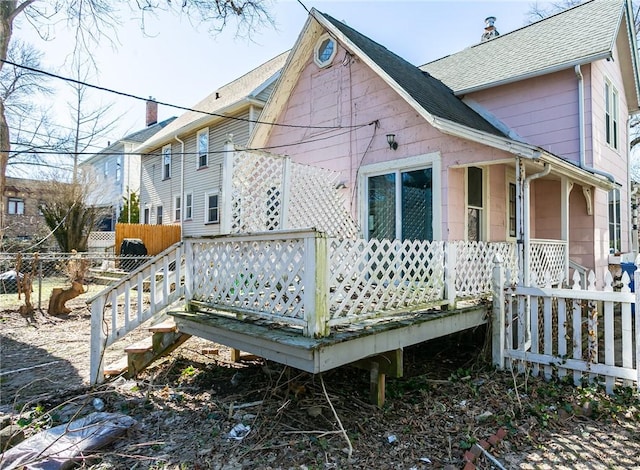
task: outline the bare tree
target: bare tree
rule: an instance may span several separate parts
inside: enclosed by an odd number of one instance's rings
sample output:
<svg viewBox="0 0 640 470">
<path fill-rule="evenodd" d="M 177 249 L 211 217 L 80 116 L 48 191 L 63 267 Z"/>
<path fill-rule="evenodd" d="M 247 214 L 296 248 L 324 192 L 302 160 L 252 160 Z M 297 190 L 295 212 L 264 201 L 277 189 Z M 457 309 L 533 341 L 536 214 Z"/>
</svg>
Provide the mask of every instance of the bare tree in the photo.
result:
<svg viewBox="0 0 640 470">
<path fill-rule="evenodd" d="M 219 32 L 232 21 L 236 21 L 236 34 L 248 34 L 258 26 L 271 21 L 266 5 L 269 0 L 184 0 L 174 3 L 169 0 L 129 0 L 125 2 L 115 3 L 109 0 L 0 0 L 0 74 L 5 67 L 15 21 L 21 17 L 33 25 L 43 38 L 50 39 L 49 28 L 62 18 L 66 19 L 71 27 L 76 29 L 76 46 L 88 51 L 100 42 L 109 41 L 114 44 L 110 38 L 114 37 L 118 26 L 117 6 L 128 5 L 132 10 L 140 13 L 141 26 L 144 31 L 145 18 L 150 14 L 155 15 L 166 13 L 185 15 L 195 24 L 206 24 L 210 32 Z M 0 99 L 0 195 L 4 194 L 6 171 L 12 146 L 4 99 Z M 0 212 L 4 209 L 0 201 Z"/>
</svg>

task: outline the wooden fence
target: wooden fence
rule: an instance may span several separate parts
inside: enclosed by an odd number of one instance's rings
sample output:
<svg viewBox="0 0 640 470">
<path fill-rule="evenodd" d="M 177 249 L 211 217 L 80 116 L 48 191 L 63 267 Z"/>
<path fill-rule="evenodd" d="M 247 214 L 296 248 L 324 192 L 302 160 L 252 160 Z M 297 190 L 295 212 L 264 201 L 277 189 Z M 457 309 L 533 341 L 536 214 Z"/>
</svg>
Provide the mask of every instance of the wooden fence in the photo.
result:
<svg viewBox="0 0 640 470">
<path fill-rule="evenodd" d="M 125 238 L 136 238 L 141 239 L 146 247 L 148 256 L 154 256 L 162 252 L 175 243 L 181 241 L 181 230 L 180 225 L 157 225 L 117 223 L 116 227 L 115 244 L 116 254 L 119 255 L 122 242 Z"/>
<path fill-rule="evenodd" d="M 546 281 L 543 286 L 513 286 L 502 288 L 505 284 L 503 268 L 498 260 L 494 269 L 493 330 L 493 359 L 496 366 L 518 369 L 522 373 L 529 369 L 534 376 L 543 375 L 546 379 L 570 376 L 577 386 L 584 380 L 603 382 L 608 392 L 612 392 L 616 384 L 633 385 L 640 391 L 640 315 L 635 315 L 639 294 L 630 292 L 630 279 L 626 271 L 622 277 L 622 287 L 619 292 L 614 292 L 612 275 L 605 272 L 605 285 L 603 290 L 596 290 L 594 273 L 590 271 L 586 286 L 582 286 L 579 273 L 574 273 L 572 288 L 551 288 L 550 283 Z M 640 273 L 636 272 L 635 287 L 640 281 Z"/>
</svg>

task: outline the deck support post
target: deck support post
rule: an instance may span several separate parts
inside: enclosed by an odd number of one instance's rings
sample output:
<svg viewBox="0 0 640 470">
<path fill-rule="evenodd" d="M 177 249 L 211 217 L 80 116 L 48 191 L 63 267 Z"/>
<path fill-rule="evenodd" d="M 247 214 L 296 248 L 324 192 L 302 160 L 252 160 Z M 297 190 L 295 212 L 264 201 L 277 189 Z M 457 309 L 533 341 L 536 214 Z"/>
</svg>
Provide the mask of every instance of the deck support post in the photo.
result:
<svg viewBox="0 0 640 470">
<path fill-rule="evenodd" d="M 385 401 L 386 377 L 388 375 L 395 378 L 399 378 L 403 376 L 403 349 L 397 349 L 380 354 L 362 359 L 351 364 L 357 368 L 369 371 L 370 377 L 370 401 L 378 407 L 382 407 Z"/>
<path fill-rule="evenodd" d="M 491 322 L 492 340 L 492 361 L 495 367 L 500 369 L 504 369 L 505 363 L 504 351 L 505 341 L 505 295 L 504 291 L 505 281 L 505 274 L 501 255 L 495 255 L 494 260 L 492 290 L 493 303 L 492 308 Z"/>
<path fill-rule="evenodd" d="M 385 398 L 385 390 L 386 380 L 385 382 L 386 375 L 382 372 L 380 372 L 379 363 L 372 360 L 370 370 L 370 399 L 372 403 L 381 408 L 384 404 Z"/>
<path fill-rule="evenodd" d="M 98 297 L 91 303 L 91 330 L 90 373 L 90 384 L 93 385 L 104 382 L 104 354 L 106 342 L 106 333 L 104 329 L 104 309 L 105 305 L 104 301 L 104 297 Z"/>
<path fill-rule="evenodd" d="M 239 362 L 241 354 L 241 350 L 235 348 L 231 348 L 230 351 L 230 361 L 234 363 Z"/>
</svg>

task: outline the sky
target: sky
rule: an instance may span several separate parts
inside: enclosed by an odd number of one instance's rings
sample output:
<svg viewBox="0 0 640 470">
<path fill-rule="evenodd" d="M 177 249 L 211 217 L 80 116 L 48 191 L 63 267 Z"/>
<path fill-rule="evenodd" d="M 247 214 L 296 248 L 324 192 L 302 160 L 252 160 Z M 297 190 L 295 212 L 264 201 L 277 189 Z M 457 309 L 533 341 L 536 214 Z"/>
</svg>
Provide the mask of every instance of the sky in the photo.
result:
<svg viewBox="0 0 640 470">
<path fill-rule="evenodd" d="M 94 49 L 93 55 L 100 72 L 91 82 L 103 87 L 143 97 L 152 97 L 159 101 L 190 107 L 218 88 L 292 47 L 303 27 L 308 15 L 300 2 L 292 0 L 274 0 L 269 8 L 276 27 L 264 26 L 252 34 L 251 39 L 237 37 L 233 25 L 213 37 L 204 27 L 190 24 L 189 19 L 166 15 L 146 19 L 144 33 L 140 27 L 139 12 L 129 9 L 121 11 L 116 48 L 106 42 Z M 390 0 L 328 1 L 301 0 L 308 9 L 315 8 L 344 22 L 414 64 L 419 65 L 458 51 L 479 42 L 486 16 L 496 16 L 496 29 L 503 35 L 525 25 L 533 1 L 433 1 L 429 0 L 395 1 Z M 73 47 L 73 38 L 62 22 L 57 24 L 51 40 L 43 41 L 28 22 L 21 21 L 14 31 L 14 37 L 18 37 L 44 52 L 40 65 L 46 70 L 70 77 L 64 66 Z M 113 103 L 115 115 L 120 115 L 117 128 L 101 139 L 101 146 L 145 127 L 145 102 L 104 92 L 92 91 L 91 98 L 96 105 Z M 49 84 L 58 86 L 56 95 L 47 98 L 46 108 L 54 109 L 60 123 L 67 117 L 65 103 L 68 99 L 62 81 L 52 80 Z M 182 111 L 164 106 L 159 106 L 159 120 L 179 115 Z"/>
</svg>

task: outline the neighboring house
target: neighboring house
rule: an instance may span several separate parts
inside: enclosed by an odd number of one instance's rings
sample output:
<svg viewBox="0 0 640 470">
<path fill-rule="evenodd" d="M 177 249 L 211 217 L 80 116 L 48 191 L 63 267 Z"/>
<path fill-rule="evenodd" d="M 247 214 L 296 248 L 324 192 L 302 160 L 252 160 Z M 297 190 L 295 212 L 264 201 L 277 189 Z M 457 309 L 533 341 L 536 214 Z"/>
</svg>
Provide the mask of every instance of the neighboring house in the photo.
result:
<svg viewBox="0 0 640 470">
<path fill-rule="evenodd" d="M 2 230 L 4 248 L 21 243 L 34 244 L 46 237 L 49 231 L 40 210 L 41 203 L 48 198 L 48 182 L 40 180 L 7 177 L 3 195 L 5 211 Z M 51 242 L 55 245 L 55 239 L 51 238 Z"/>
<path fill-rule="evenodd" d="M 256 126 L 248 147 L 276 148 L 296 161 L 340 171 L 354 217 L 360 222 L 364 238 L 500 241 L 518 242 L 522 267 L 555 255 L 603 274 L 610 252 L 624 252 L 632 250 L 630 238 L 628 117 L 639 110 L 637 52 L 631 5 L 629 1 L 593 0 L 507 34 L 484 34 L 488 39 L 462 51 L 418 68 L 345 24 L 313 9 L 260 119 L 267 123 Z M 536 253 L 536 243 L 547 247 Z"/>
<path fill-rule="evenodd" d="M 142 155 L 140 204 L 141 224 L 182 224 L 182 235 L 203 235 L 220 233 L 220 216 L 224 147 L 229 134 L 233 134 L 233 141 L 241 146 L 245 144 L 270 94 L 281 69 L 287 57 L 287 53 L 283 53 L 230 83 L 219 88 L 194 106 L 194 110 L 185 113 L 134 150 Z"/>
<path fill-rule="evenodd" d="M 133 149 L 171 123 L 176 118 L 172 117 L 161 122 L 157 122 L 158 114 L 158 104 L 151 99 L 146 102 L 146 127 L 140 130 L 127 135 L 81 163 L 83 169 L 91 168 L 96 182 L 100 187 L 100 191 L 97 197 L 97 204 L 101 207 L 107 208 L 110 215 L 106 216 L 100 225 L 100 231 L 113 231 L 124 203 L 124 197 L 129 198 L 131 193 L 140 193 L 140 155 L 134 153 Z"/>
</svg>

